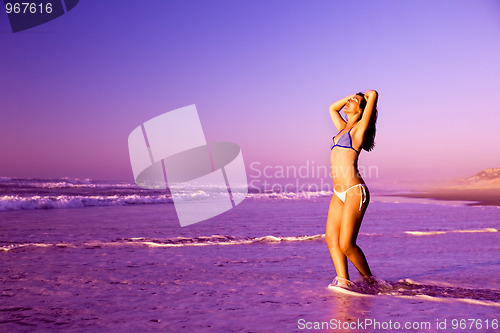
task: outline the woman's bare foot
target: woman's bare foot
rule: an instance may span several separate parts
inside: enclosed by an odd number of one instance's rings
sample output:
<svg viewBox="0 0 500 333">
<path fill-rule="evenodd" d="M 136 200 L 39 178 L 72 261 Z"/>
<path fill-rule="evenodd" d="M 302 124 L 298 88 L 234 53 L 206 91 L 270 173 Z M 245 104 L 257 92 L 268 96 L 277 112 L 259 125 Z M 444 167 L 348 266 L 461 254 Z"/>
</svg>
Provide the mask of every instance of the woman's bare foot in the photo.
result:
<svg viewBox="0 0 500 333">
<path fill-rule="evenodd" d="M 349 290 L 355 291 L 359 290 L 358 289 L 355 284 L 351 281 L 345 278 L 340 277 L 336 276 L 338 277 L 335 277 L 331 284 L 329 284 L 328 288 L 334 288 L 338 287 Z"/>
</svg>

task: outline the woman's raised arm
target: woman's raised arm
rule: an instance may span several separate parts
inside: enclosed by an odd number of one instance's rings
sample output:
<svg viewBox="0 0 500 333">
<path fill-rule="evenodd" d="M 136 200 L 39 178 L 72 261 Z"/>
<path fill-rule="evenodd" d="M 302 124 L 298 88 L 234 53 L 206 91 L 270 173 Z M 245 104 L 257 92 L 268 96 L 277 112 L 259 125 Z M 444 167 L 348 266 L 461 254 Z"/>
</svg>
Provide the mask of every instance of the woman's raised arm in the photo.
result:
<svg viewBox="0 0 500 333">
<path fill-rule="evenodd" d="M 346 126 L 346 123 L 339 113 L 340 111 L 345 105 L 349 99 L 355 95 L 356 94 L 353 94 L 341 99 L 330 105 L 329 109 L 330 115 L 335 126 L 339 132 Z"/>
</svg>

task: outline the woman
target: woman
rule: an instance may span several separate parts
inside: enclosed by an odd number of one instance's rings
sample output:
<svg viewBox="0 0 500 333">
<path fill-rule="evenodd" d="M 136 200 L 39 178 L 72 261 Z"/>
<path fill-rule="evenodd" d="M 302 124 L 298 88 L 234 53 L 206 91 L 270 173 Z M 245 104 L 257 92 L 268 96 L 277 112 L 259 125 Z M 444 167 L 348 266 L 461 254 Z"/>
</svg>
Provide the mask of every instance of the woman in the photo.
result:
<svg viewBox="0 0 500 333">
<path fill-rule="evenodd" d="M 331 150 L 331 161 L 334 190 L 334 194 L 331 200 L 327 220 L 325 238 L 335 266 L 337 276 L 329 286 L 336 286 L 355 290 L 355 286 L 349 279 L 347 258 L 353 263 L 365 280 L 371 283 L 376 281 L 371 272 L 366 259 L 361 249 L 355 244 L 363 217 L 370 199 L 369 191 L 359 173 L 357 165 L 359 153 L 363 149 L 370 151 L 374 147 L 375 127 L 377 116 L 377 106 L 378 92 L 371 90 L 364 93 L 354 94 L 341 99 L 330 106 L 329 111 L 334 124 L 339 132 L 333 139 L 333 144 Z M 342 107 L 347 117 L 347 123 L 339 114 Z"/>
</svg>

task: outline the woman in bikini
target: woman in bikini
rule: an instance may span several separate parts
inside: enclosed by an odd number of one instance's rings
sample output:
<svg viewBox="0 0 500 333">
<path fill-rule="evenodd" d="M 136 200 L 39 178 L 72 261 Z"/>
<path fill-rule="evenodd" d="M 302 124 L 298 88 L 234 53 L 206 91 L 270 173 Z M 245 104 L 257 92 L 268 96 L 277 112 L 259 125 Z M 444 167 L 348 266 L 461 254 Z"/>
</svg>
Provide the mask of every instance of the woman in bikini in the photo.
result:
<svg viewBox="0 0 500 333">
<path fill-rule="evenodd" d="M 334 191 L 329 208 L 325 236 L 326 241 L 335 266 L 337 276 L 330 285 L 351 289 L 355 289 L 355 285 L 350 281 L 347 263 L 347 258 L 351 261 L 366 281 L 370 283 L 376 281 L 371 272 L 366 259 L 361 249 L 357 246 L 356 241 L 363 217 L 370 199 L 370 195 L 368 189 L 359 173 L 357 164 L 359 154 L 362 148 L 369 151 L 374 147 L 375 127 L 377 116 L 377 106 L 378 92 L 371 90 L 364 93 L 352 94 L 332 104 L 329 108 L 330 114 L 334 124 L 339 132 L 333 139 L 331 151 L 331 161 Z M 347 117 L 347 123 L 339 114 L 342 107 Z"/>
</svg>

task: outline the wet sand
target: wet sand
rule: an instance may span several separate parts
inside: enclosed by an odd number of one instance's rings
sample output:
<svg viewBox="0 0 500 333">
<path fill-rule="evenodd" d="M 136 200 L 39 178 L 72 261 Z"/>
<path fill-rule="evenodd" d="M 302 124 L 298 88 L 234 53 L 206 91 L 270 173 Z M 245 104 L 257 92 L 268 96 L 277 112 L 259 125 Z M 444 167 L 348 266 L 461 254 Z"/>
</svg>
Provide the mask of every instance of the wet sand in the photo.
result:
<svg viewBox="0 0 500 333">
<path fill-rule="evenodd" d="M 399 196 L 417 198 L 424 198 L 449 201 L 471 201 L 470 205 L 474 206 L 477 205 L 500 206 L 500 188 L 490 189 L 479 189 L 475 188 L 471 189 L 459 188 L 455 189 L 449 188 L 445 189 L 433 189 L 421 192 L 390 195 L 393 196 Z"/>
</svg>

